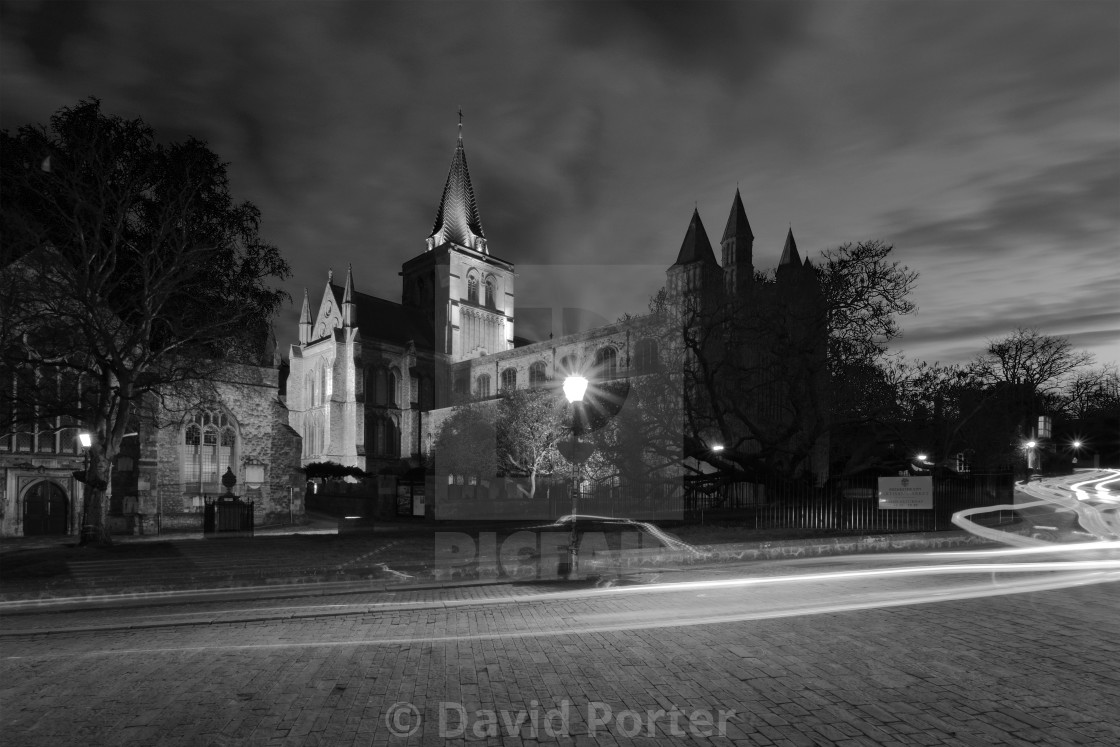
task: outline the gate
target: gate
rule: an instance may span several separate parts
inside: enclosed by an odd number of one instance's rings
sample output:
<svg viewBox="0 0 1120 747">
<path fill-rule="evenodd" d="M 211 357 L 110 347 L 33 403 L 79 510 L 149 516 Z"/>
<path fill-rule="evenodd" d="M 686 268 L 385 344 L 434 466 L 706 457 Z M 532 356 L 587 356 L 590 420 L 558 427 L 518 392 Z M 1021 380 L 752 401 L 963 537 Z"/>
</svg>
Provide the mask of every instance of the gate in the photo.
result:
<svg viewBox="0 0 1120 747">
<path fill-rule="evenodd" d="M 63 489 L 56 483 L 44 480 L 36 483 L 30 487 L 25 495 L 23 511 L 23 527 L 25 536 L 46 535 L 66 535 L 69 524 L 69 501 Z"/>
<path fill-rule="evenodd" d="M 231 532 L 252 534 L 254 527 L 254 503 L 250 501 L 246 502 L 232 495 L 224 495 L 217 498 L 206 497 L 204 509 L 204 534 L 210 535 Z"/>
</svg>

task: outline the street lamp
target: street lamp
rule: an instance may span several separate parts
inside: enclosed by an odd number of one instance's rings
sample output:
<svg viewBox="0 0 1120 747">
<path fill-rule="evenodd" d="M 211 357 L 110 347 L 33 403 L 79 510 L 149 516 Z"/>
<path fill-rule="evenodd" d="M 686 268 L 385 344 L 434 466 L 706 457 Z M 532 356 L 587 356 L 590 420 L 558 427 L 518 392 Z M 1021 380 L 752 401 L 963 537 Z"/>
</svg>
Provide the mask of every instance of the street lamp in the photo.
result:
<svg viewBox="0 0 1120 747">
<path fill-rule="evenodd" d="M 1033 469 L 1040 469 L 1037 450 L 1038 442 L 1034 440 L 1025 441 L 1024 448 L 1026 452 L 1027 462 L 1026 482 L 1030 481 L 1031 475 Z"/>
<path fill-rule="evenodd" d="M 579 430 L 582 420 L 582 405 L 588 382 L 584 376 L 567 376 L 563 385 L 565 397 L 572 406 L 572 458 L 573 470 L 572 493 L 572 512 L 569 545 L 568 579 L 573 580 L 578 577 L 578 558 L 577 521 L 579 492 L 580 488 Z"/>
<path fill-rule="evenodd" d="M 83 484 L 83 490 L 80 537 L 83 543 L 93 538 L 93 526 L 86 523 L 89 516 L 88 504 L 90 499 L 88 494 L 89 450 L 92 444 L 91 434 L 87 431 L 79 431 L 78 438 L 83 454 L 83 470 L 80 480 Z"/>
</svg>

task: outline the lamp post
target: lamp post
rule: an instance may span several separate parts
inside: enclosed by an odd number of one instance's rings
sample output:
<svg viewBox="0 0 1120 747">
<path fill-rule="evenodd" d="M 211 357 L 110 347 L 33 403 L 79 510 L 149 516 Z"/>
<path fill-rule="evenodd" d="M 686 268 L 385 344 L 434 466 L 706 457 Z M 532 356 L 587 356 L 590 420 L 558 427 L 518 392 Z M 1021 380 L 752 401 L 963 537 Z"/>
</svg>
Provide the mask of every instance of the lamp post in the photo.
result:
<svg viewBox="0 0 1120 747">
<path fill-rule="evenodd" d="M 1026 452 L 1027 462 L 1026 482 L 1030 481 L 1032 470 L 1041 467 L 1038 463 L 1038 457 L 1036 449 L 1039 444 L 1034 440 L 1030 440 L 1024 443 L 1024 448 Z"/>
<path fill-rule="evenodd" d="M 578 578 L 578 555 L 577 522 L 579 492 L 580 488 L 579 429 L 582 419 L 582 407 L 583 399 L 588 383 L 587 378 L 580 376 L 567 376 L 563 385 L 565 396 L 572 407 L 572 460 L 573 468 L 572 491 L 572 515 L 569 544 L 568 579 L 573 580 Z"/>
<path fill-rule="evenodd" d="M 81 480 L 83 484 L 83 492 L 80 535 L 83 541 L 92 536 L 93 531 L 91 526 L 87 526 L 88 508 L 89 497 L 86 492 L 89 488 L 87 481 L 88 477 L 89 459 L 89 450 L 92 444 L 92 438 L 90 433 L 86 431 L 79 431 L 78 438 L 83 454 L 83 472 Z"/>
</svg>

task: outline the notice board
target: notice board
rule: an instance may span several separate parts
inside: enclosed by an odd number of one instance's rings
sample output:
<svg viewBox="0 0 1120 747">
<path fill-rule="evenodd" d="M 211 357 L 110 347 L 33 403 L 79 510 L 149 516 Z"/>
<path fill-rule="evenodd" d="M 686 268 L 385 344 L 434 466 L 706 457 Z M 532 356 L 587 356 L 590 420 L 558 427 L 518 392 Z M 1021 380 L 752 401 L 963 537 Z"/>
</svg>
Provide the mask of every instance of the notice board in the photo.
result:
<svg viewBox="0 0 1120 747">
<path fill-rule="evenodd" d="M 931 476 L 920 476 L 918 477 L 878 477 L 878 509 L 933 509 L 933 489 Z"/>
</svg>

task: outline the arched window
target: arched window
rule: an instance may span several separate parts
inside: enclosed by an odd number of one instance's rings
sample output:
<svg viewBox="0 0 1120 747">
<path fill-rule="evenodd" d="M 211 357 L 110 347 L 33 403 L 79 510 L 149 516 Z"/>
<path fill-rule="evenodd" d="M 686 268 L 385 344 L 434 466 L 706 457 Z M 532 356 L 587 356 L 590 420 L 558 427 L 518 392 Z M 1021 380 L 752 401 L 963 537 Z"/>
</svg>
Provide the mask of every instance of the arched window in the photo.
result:
<svg viewBox="0 0 1120 747">
<path fill-rule="evenodd" d="M 469 371 L 465 370 L 461 370 L 454 373 L 453 388 L 454 393 L 460 395 L 470 395 L 470 390 Z"/>
<path fill-rule="evenodd" d="M 618 374 L 618 352 L 615 348 L 608 346 L 599 348 L 595 355 L 595 375 L 602 379 L 614 379 Z"/>
<path fill-rule="evenodd" d="M 380 366 L 372 370 L 368 378 L 370 388 L 367 397 L 367 401 L 374 405 L 383 406 L 389 404 L 389 394 L 390 388 L 389 371 L 385 366 Z"/>
<path fill-rule="evenodd" d="M 496 307 L 496 287 L 494 277 L 487 277 L 485 283 L 485 303 L 487 307 L 494 308 Z"/>
<path fill-rule="evenodd" d="M 596 354 L 595 363 L 596 375 L 602 379 L 609 379 L 617 377 L 617 350 L 609 345 L 598 350 Z"/>
<path fill-rule="evenodd" d="M 547 381 L 547 369 L 544 361 L 536 361 L 529 367 L 529 385 L 534 388 L 544 386 Z"/>
<path fill-rule="evenodd" d="M 479 288 L 478 277 L 472 274 L 468 278 L 467 285 L 468 289 L 467 298 L 469 302 L 477 304 L 479 300 Z"/>
<path fill-rule="evenodd" d="M 418 381 L 419 395 L 419 403 L 420 409 L 426 411 L 431 410 L 434 406 L 434 389 L 432 380 L 426 376 L 421 376 Z"/>
<path fill-rule="evenodd" d="M 236 464 L 238 437 L 236 424 L 229 415 L 219 408 L 198 411 L 184 426 L 180 443 L 183 492 L 196 494 L 225 492 L 220 480 L 227 469 Z"/>
<path fill-rule="evenodd" d="M 635 347 L 633 366 L 638 373 L 644 373 L 658 370 L 658 349 L 656 341 L 651 339 L 643 339 L 638 341 Z"/>
<path fill-rule="evenodd" d="M 578 357 L 573 354 L 563 357 L 560 363 L 560 369 L 561 375 L 566 376 L 579 373 L 579 368 Z"/>
<path fill-rule="evenodd" d="M 388 375 L 388 395 L 387 404 L 392 407 L 398 407 L 401 400 L 400 393 L 400 376 L 397 370 L 394 368 L 389 370 Z"/>
<path fill-rule="evenodd" d="M 374 455 L 379 457 L 396 458 L 400 456 L 400 441 L 399 428 L 394 418 L 383 414 L 377 414 L 373 420 L 373 441 L 372 445 Z"/>
<path fill-rule="evenodd" d="M 500 383 L 501 391 L 506 392 L 512 391 L 516 388 L 517 370 L 511 367 L 502 371 Z"/>
<path fill-rule="evenodd" d="M 476 380 L 476 394 L 480 397 L 486 397 L 490 396 L 491 382 L 489 374 L 480 374 Z"/>
</svg>

